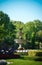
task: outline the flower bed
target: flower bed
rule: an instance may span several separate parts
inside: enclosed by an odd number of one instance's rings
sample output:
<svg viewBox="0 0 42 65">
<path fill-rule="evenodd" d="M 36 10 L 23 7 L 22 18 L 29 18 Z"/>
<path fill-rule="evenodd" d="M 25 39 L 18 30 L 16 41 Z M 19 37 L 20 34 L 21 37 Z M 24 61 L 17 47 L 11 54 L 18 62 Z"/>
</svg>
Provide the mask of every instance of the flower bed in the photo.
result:
<svg viewBox="0 0 42 65">
<path fill-rule="evenodd" d="M 0 59 L 4 59 L 15 58 L 20 58 L 20 55 L 16 54 L 0 54 Z"/>
</svg>

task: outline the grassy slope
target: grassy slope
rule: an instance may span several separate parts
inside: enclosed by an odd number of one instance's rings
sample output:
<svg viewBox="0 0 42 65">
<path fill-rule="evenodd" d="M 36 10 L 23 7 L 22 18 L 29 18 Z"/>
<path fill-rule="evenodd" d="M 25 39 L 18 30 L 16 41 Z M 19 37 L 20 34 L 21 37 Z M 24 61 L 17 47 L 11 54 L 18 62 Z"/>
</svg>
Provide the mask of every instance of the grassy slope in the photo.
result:
<svg viewBox="0 0 42 65">
<path fill-rule="evenodd" d="M 14 63 L 12 64 L 7 64 L 10 65 L 42 65 L 42 62 L 38 61 L 28 60 L 16 59 L 11 59 L 6 61 L 10 62 L 9 61 Z"/>
</svg>

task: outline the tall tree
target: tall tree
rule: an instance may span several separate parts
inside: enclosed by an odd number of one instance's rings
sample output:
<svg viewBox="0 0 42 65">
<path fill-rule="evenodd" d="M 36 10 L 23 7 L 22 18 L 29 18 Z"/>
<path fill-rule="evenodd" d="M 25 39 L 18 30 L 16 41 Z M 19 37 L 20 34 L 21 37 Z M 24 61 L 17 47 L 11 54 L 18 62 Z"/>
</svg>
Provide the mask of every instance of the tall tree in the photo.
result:
<svg viewBox="0 0 42 65">
<path fill-rule="evenodd" d="M 8 15 L 1 11 L 0 12 L 0 45 L 1 43 L 3 47 L 4 46 L 3 43 L 5 44 L 6 42 L 6 45 L 12 45 L 10 44 L 14 45 L 13 40 L 14 42 L 15 34 L 15 28 L 16 30 L 15 25 L 12 24 L 12 22 L 10 22 L 10 19 Z"/>
</svg>

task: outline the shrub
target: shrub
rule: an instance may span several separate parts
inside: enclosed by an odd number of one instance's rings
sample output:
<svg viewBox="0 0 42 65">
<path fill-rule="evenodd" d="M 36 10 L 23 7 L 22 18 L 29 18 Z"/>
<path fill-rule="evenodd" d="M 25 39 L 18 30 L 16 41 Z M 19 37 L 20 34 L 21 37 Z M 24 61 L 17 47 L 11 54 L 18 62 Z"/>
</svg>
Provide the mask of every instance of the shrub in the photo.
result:
<svg viewBox="0 0 42 65">
<path fill-rule="evenodd" d="M 22 57 L 18 54 L 0 54 L 0 59 L 6 59 L 15 58 L 19 58 Z"/>
<path fill-rule="evenodd" d="M 42 50 L 28 50 L 28 54 L 29 56 L 33 56 L 42 55 Z"/>
<path fill-rule="evenodd" d="M 42 56 L 42 52 L 38 52 L 37 51 L 36 56 L 40 56 L 38 57 Z"/>
<path fill-rule="evenodd" d="M 34 60 L 38 61 L 42 61 L 42 50 L 29 50 L 28 52 L 28 56 L 34 57 Z"/>
<path fill-rule="evenodd" d="M 35 58 L 35 61 L 42 61 L 42 57 L 37 57 L 39 58 Z"/>
</svg>

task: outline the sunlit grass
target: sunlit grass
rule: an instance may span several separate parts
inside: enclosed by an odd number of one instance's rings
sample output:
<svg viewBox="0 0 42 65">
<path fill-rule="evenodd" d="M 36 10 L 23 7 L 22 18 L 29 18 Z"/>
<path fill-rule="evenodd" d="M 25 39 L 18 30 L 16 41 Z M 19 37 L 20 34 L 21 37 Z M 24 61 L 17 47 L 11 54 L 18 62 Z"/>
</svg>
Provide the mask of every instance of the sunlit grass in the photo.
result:
<svg viewBox="0 0 42 65">
<path fill-rule="evenodd" d="M 7 62 L 13 62 L 9 64 L 6 65 L 42 65 L 42 62 L 38 61 L 30 60 L 18 59 L 8 59 Z"/>
</svg>

